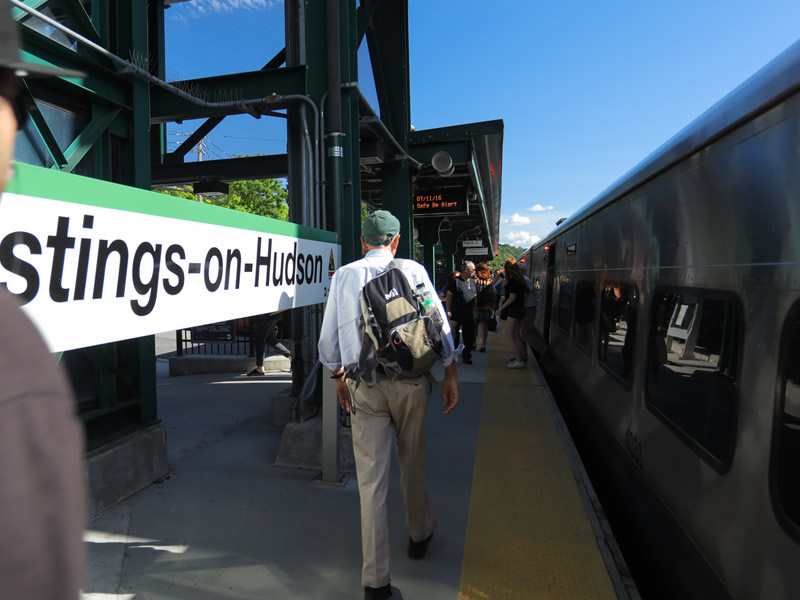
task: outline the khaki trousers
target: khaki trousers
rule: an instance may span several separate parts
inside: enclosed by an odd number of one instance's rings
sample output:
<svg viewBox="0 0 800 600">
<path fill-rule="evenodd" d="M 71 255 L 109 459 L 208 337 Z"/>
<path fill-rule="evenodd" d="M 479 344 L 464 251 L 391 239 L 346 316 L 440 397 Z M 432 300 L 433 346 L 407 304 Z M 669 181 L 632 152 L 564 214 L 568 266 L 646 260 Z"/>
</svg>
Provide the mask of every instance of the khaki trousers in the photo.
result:
<svg viewBox="0 0 800 600">
<path fill-rule="evenodd" d="M 389 583 L 390 567 L 390 545 L 386 502 L 391 460 L 392 424 L 396 430 L 397 444 L 397 458 L 401 474 L 401 487 L 405 506 L 406 526 L 413 541 L 422 541 L 433 533 L 437 523 L 425 483 L 426 443 L 426 418 L 431 387 L 430 378 L 426 375 L 418 378 L 394 381 L 382 377 L 372 388 L 362 383 L 354 392 L 354 383 L 347 383 L 356 408 L 351 419 L 355 462 L 360 496 L 363 564 L 362 569 L 362 586 L 381 587 Z"/>
</svg>

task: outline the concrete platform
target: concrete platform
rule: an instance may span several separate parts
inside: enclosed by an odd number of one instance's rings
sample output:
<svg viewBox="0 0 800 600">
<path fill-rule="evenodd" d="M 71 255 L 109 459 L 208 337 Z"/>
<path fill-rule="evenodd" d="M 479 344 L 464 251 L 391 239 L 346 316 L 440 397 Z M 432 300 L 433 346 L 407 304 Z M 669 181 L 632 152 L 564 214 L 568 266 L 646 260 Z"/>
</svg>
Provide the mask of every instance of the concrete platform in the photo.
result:
<svg viewBox="0 0 800 600">
<path fill-rule="evenodd" d="M 276 467 L 276 459 L 281 453 L 282 430 L 273 426 L 271 397 L 283 393 L 290 382 L 287 373 L 256 378 L 230 374 L 169 377 L 166 360 L 161 360 L 157 377 L 160 417 L 168 435 L 169 472 L 160 484 L 148 487 L 92 520 L 86 535 L 90 566 L 83 600 L 296 600 L 362 599 L 359 496 L 354 477 L 346 478 L 342 486 L 313 485 L 319 473 L 313 468 Z M 539 528 L 557 520 L 549 517 L 539 524 L 534 516 L 524 528 L 516 513 L 530 508 L 524 499 L 530 488 L 548 497 L 550 470 L 515 467 L 505 484 L 489 478 L 509 471 L 492 467 L 493 448 L 516 444 L 515 438 L 527 439 L 526 427 L 548 421 L 553 403 L 537 401 L 538 413 L 532 416 L 522 387 L 530 390 L 530 373 L 508 373 L 504 367 L 508 352 L 500 336 L 492 335 L 495 352 L 473 354 L 473 365 L 459 364 L 460 403 L 452 415 L 444 418 L 441 394 L 434 391 L 428 408 L 428 487 L 439 525 L 424 561 L 411 561 L 406 557 L 407 535 L 397 465 L 393 458 L 387 502 L 390 531 L 393 599 L 442 599 L 502 597 L 579 597 L 541 595 L 538 588 L 522 595 L 506 588 L 485 589 L 485 561 L 476 560 L 475 548 L 488 548 L 487 541 L 475 546 L 484 517 L 517 522 L 512 531 L 519 548 Z M 561 460 L 562 479 L 576 484 L 594 526 L 581 532 L 582 545 L 608 544 L 587 492 L 591 486 L 578 469 L 563 466 L 574 460 Z M 609 552 L 602 555 L 619 598 L 635 599 L 635 588 L 620 575 Z M 489 414 L 496 422 L 500 400 L 515 402 L 519 412 L 506 414 L 518 435 L 514 438 L 504 434 L 512 425 L 483 424 Z M 507 486 L 508 481 L 525 478 L 538 469 L 548 476 L 537 484 Z M 532 554 L 514 552 L 515 571 L 529 570 Z M 511 512 L 505 510 L 506 494 L 522 490 L 523 501 Z M 522 446 L 523 455 L 545 460 L 543 451 Z M 550 433 L 547 446 L 555 448 L 565 427 Z M 581 564 L 569 557 L 564 566 L 580 575 Z M 546 579 L 557 569 L 553 560 L 545 565 Z M 575 536 L 568 531 L 566 543 L 573 544 Z M 579 499 L 570 511 L 581 513 Z M 492 542 L 503 548 L 504 539 Z M 592 592 L 583 597 L 600 597 Z"/>
<path fill-rule="evenodd" d="M 255 367 L 255 358 L 232 355 L 186 355 L 181 357 L 175 356 L 169 358 L 169 374 L 173 376 L 196 375 L 218 373 L 246 373 Z M 268 372 L 289 372 L 291 367 L 291 360 L 280 355 L 265 357 L 264 362 L 264 370 Z"/>
<path fill-rule="evenodd" d="M 359 497 L 354 478 L 350 476 L 342 487 L 314 485 L 315 470 L 275 467 L 283 432 L 272 426 L 271 397 L 289 386 L 288 373 L 256 378 L 230 374 L 169 377 L 167 360 L 160 360 L 157 375 L 159 414 L 168 436 L 169 473 L 160 484 L 150 486 L 91 521 L 87 533 L 89 568 L 83 600 L 318 600 L 362 598 Z M 394 598 L 457 599 L 483 388 L 482 377 L 486 355 L 476 356 L 475 365 L 463 367 L 462 401 L 457 411 L 445 419 L 441 395 L 434 391 L 429 406 L 428 480 L 440 527 L 425 561 L 409 561 L 405 555 L 407 539 L 397 465 L 393 464 L 388 497 L 394 584 L 398 585 Z"/>
</svg>

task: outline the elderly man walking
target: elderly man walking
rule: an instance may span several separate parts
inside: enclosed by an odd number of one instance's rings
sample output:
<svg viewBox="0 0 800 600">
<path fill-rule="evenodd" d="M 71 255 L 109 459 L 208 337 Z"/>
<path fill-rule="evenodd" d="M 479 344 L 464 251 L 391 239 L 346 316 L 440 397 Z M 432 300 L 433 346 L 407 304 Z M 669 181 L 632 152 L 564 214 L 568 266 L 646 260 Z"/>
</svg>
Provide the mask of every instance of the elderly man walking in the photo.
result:
<svg viewBox="0 0 800 600">
<path fill-rule="evenodd" d="M 381 209 L 368 217 L 363 224 L 361 242 L 366 253 L 364 257 L 337 270 L 333 278 L 318 345 L 320 362 L 333 372 L 340 406 L 351 414 L 353 444 L 361 505 L 362 551 L 363 558 L 362 577 L 366 600 L 389 598 L 392 594 L 390 584 L 390 550 L 386 502 L 394 427 L 397 439 L 397 458 L 401 474 L 401 484 L 410 539 L 407 551 L 409 558 L 418 560 L 424 557 L 437 524 L 425 483 L 427 407 L 432 387 L 430 374 L 412 378 L 391 378 L 379 370 L 376 384 L 358 383 L 345 375 L 358 365 L 363 339 L 360 298 L 361 290 L 368 281 L 388 269 L 394 258 L 399 241 L 400 222 L 390 213 Z M 452 338 L 443 307 L 423 266 L 411 260 L 404 260 L 402 268 L 414 290 L 421 284 L 429 291 L 442 318 L 442 364 L 446 367 L 442 388 L 446 416 L 454 410 L 458 402 L 457 375 Z"/>
</svg>

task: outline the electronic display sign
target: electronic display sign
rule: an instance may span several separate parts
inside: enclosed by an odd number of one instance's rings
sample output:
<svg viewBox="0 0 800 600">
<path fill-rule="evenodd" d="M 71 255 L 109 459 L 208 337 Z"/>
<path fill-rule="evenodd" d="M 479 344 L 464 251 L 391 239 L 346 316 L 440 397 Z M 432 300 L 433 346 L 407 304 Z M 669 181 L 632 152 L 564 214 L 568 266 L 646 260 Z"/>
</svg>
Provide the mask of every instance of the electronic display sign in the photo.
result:
<svg viewBox="0 0 800 600">
<path fill-rule="evenodd" d="M 413 204 L 413 216 L 469 215 L 468 207 L 467 194 L 465 189 L 443 189 L 441 190 L 428 190 L 415 193 Z"/>
</svg>

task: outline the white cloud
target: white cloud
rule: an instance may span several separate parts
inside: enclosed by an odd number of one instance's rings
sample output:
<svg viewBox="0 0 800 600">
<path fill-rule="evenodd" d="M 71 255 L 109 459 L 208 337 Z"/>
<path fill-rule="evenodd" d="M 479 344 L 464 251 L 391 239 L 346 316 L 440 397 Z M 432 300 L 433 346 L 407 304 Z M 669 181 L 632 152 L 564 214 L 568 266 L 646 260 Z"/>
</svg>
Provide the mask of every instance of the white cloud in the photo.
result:
<svg viewBox="0 0 800 600">
<path fill-rule="evenodd" d="M 182 6 L 181 15 L 167 15 L 171 17 L 176 17 L 180 20 L 185 20 L 185 17 L 218 13 L 230 13 L 242 10 L 257 10 L 272 7 L 283 4 L 283 0 L 194 0 L 193 2 L 187 3 L 185 8 Z M 170 8 L 174 9 L 182 5 L 178 4 Z"/>
<path fill-rule="evenodd" d="M 535 205 L 529 208 L 528 210 L 533 212 L 548 211 L 554 210 L 554 206 L 550 205 L 548 206 L 544 206 L 540 204 L 535 204 Z"/>
<path fill-rule="evenodd" d="M 503 242 L 519 247 L 527 248 L 540 240 L 540 236 L 524 231 L 515 232 L 513 231 L 506 233 L 503 237 Z"/>
<path fill-rule="evenodd" d="M 528 217 L 522 216 L 517 213 L 514 213 L 510 221 L 513 224 L 530 224 L 532 220 Z"/>
</svg>

